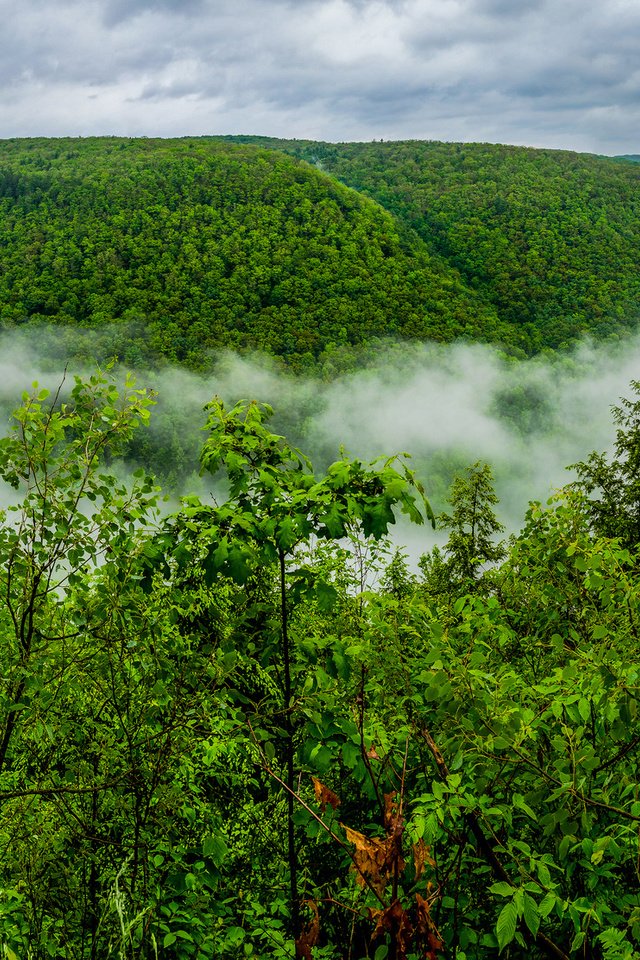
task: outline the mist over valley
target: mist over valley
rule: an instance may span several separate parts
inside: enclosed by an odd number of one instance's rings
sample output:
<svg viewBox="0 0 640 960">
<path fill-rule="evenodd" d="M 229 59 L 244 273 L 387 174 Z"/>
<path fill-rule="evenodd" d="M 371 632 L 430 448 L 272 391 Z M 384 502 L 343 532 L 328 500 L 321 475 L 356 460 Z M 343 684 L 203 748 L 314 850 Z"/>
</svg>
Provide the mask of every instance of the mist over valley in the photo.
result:
<svg viewBox="0 0 640 960">
<path fill-rule="evenodd" d="M 640 334 L 607 343 L 584 342 L 567 351 L 516 361 L 489 345 L 400 343 L 391 341 L 379 350 L 363 354 L 361 367 L 330 381 L 287 371 L 266 355 L 223 353 L 205 375 L 174 365 L 134 371 L 137 384 L 157 394 L 150 421 L 135 438 L 129 469 L 144 465 L 154 473 L 174 504 L 179 496 L 195 493 L 207 497 L 211 487 L 199 474 L 199 454 L 204 441 L 205 405 L 217 394 L 230 406 L 244 398 L 270 404 L 274 409 L 272 428 L 304 451 L 320 471 L 339 456 L 340 448 L 363 461 L 406 451 L 437 512 L 446 508 L 446 498 L 454 476 L 479 460 L 491 466 L 499 502 L 496 512 L 509 533 L 520 529 L 529 500 L 545 501 L 575 477 L 568 467 L 593 452 L 611 451 L 615 435 L 610 408 L 632 393 L 631 384 L 640 369 Z M 76 374 L 88 376 L 94 367 L 77 362 L 60 367 L 58 358 L 38 352 L 38 346 L 56 338 L 55 327 L 34 333 L 19 330 L 0 339 L 0 399 L 5 428 L 21 394 L 35 381 L 54 392 L 64 379 L 68 390 Z M 394 538 L 415 556 L 443 537 L 428 527 L 419 530 L 403 523 Z M 92 338 L 101 343 L 100 330 L 86 333 L 83 352 L 90 352 Z M 130 368 L 120 362 L 115 367 L 118 378 Z"/>
<path fill-rule="evenodd" d="M 581 154 L 486 144 L 451 144 L 422 141 L 329 144 L 258 137 L 203 137 L 169 141 L 114 138 L 12 140 L 0 142 L 0 216 L 3 250 L 0 290 L 4 392 L 10 405 L 30 379 L 56 381 L 67 364 L 70 372 L 115 357 L 159 394 L 147 436 L 136 438 L 131 453 L 154 470 L 173 495 L 196 488 L 203 406 L 216 392 L 231 401 L 250 396 L 275 406 L 274 426 L 324 466 L 335 459 L 340 445 L 364 460 L 406 449 L 437 510 L 442 509 L 454 474 L 480 459 L 491 465 L 506 529 L 518 530 L 529 499 L 545 499 L 570 479 L 565 467 L 612 442 L 610 406 L 627 393 L 638 367 L 640 176 L 638 164 Z"/>
</svg>

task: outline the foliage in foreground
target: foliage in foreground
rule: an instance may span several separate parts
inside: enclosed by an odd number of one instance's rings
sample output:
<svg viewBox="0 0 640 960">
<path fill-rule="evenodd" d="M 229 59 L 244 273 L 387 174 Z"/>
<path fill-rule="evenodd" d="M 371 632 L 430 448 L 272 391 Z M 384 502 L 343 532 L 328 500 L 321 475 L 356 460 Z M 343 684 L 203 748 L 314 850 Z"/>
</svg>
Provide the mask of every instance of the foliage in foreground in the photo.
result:
<svg viewBox="0 0 640 960">
<path fill-rule="evenodd" d="M 546 506 L 531 505 L 522 533 L 504 548 L 496 545 L 489 469 L 476 464 L 452 490 L 448 545 L 413 576 L 400 554 L 387 564 L 384 543 L 397 506 L 418 522 L 431 516 L 422 490 L 401 458 L 366 465 L 344 457 L 318 476 L 305 456 L 268 430 L 269 409 L 251 402 L 227 411 L 218 400 L 209 405 L 203 470 L 227 473 L 228 499 L 220 505 L 190 498 L 169 518 L 157 515 L 158 490 L 143 473 L 128 486 L 116 481 L 108 465 L 149 413 L 151 398 L 128 382 L 122 389 L 100 374 L 52 398 L 39 391 L 24 396 L 10 437 L 0 443 L 0 470 L 16 496 L 3 517 L 0 710 L 0 942 L 7 958 L 180 958 L 301 957 L 310 960 L 567 957 L 631 960 L 640 955 L 638 642 L 640 598 L 638 545 L 616 514 L 616 539 L 603 532 L 595 460 L 583 465 L 583 482 Z M 628 403 L 612 468 L 620 478 L 637 454 L 638 403 Z"/>
</svg>

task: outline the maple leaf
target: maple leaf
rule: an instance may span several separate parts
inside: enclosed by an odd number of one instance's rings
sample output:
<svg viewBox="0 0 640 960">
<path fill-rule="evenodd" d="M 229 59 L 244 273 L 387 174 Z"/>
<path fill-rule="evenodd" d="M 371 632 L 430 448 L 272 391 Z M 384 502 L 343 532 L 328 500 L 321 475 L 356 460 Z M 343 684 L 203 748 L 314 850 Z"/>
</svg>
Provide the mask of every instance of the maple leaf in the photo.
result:
<svg viewBox="0 0 640 960">
<path fill-rule="evenodd" d="M 314 785 L 314 789 L 317 802 L 320 804 L 321 812 L 324 813 L 328 804 L 335 811 L 340 804 L 340 800 L 336 794 L 319 781 L 316 777 L 312 776 L 312 780 Z"/>
</svg>

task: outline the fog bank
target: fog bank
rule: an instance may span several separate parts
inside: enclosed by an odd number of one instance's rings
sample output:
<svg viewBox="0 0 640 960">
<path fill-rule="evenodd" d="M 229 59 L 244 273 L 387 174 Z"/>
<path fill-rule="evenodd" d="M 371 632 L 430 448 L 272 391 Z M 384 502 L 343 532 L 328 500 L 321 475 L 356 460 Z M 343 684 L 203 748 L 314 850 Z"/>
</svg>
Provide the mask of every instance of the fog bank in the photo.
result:
<svg viewBox="0 0 640 960">
<path fill-rule="evenodd" d="M 640 335 L 611 344 L 582 344 L 570 352 L 523 361 L 507 360 L 497 350 L 481 345 L 390 345 L 366 367 L 329 383 L 285 374 L 270 360 L 226 354 L 218 358 L 212 373 L 203 376 L 175 367 L 137 373 L 138 384 L 158 391 L 158 401 L 148 440 L 163 451 L 164 460 L 174 458 L 174 476 L 169 468 L 166 475 L 185 492 L 207 494 L 208 482 L 197 480 L 197 454 L 203 438 L 204 405 L 216 393 L 230 404 L 243 397 L 268 402 L 276 409 L 272 427 L 303 448 L 320 469 L 338 456 L 341 444 L 350 454 L 367 460 L 406 450 L 436 509 L 441 509 L 454 472 L 480 459 L 492 465 L 500 503 L 499 516 L 510 532 L 519 529 L 529 500 L 545 500 L 572 478 L 566 466 L 587 457 L 591 450 L 610 450 L 614 437 L 610 407 L 631 394 L 630 381 L 640 376 Z M 0 405 L 6 426 L 10 408 L 17 406 L 21 394 L 35 380 L 55 389 L 64 372 L 18 332 L 0 339 Z M 420 549 L 426 549 L 434 538 L 419 533 Z M 68 379 L 84 371 L 69 368 Z"/>
</svg>

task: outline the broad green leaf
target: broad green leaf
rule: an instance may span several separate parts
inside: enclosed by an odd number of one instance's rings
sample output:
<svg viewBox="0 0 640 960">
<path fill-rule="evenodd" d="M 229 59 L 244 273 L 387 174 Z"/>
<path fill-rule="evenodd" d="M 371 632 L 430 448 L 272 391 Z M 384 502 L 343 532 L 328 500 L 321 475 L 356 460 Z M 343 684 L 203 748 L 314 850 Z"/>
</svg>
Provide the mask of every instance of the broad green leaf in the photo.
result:
<svg viewBox="0 0 640 960">
<path fill-rule="evenodd" d="M 503 897 L 512 897 L 514 893 L 514 887 L 506 881 L 501 881 L 493 884 L 489 887 L 489 891 L 494 894 Z"/>
<path fill-rule="evenodd" d="M 523 917 L 528 928 L 534 937 L 536 936 L 540 925 L 540 917 L 537 905 L 535 901 L 529 894 L 525 893 L 523 903 Z"/>
<path fill-rule="evenodd" d="M 202 849 L 203 856 L 211 858 L 216 866 L 220 866 L 226 858 L 229 852 L 226 842 L 218 835 L 211 835 L 203 840 Z"/>
<path fill-rule="evenodd" d="M 513 797 L 513 806 L 517 809 L 522 810 L 531 820 L 537 821 L 538 817 L 531 807 L 527 804 L 522 796 L 516 793 Z"/>
<path fill-rule="evenodd" d="M 550 914 L 557 902 L 557 898 L 556 894 L 552 892 L 548 892 L 544 897 L 538 906 L 538 912 L 541 917 L 546 917 Z"/>
<path fill-rule="evenodd" d="M 573 953 L 581 948 L 586 938 L 586 935 L 584 931 L 578 931 L 574 937 L 570 947 L 570 952 Z"/>
<path fill-rule="evenodd" d="M 496 933 L 500 953 L 513 940 L 516 932 L 518 918 L 517 907 L 513 901 L 505 905 L 499 915 L 496 926 Z"/>
<path fill-rule="evenodd" d="M 319 579 L 315 585 L 315 594 L 319 609 L 323 612 L 327 612 L 332 610 L 338 598 L 338 592 L 334 586 Z"/>
</svg>

